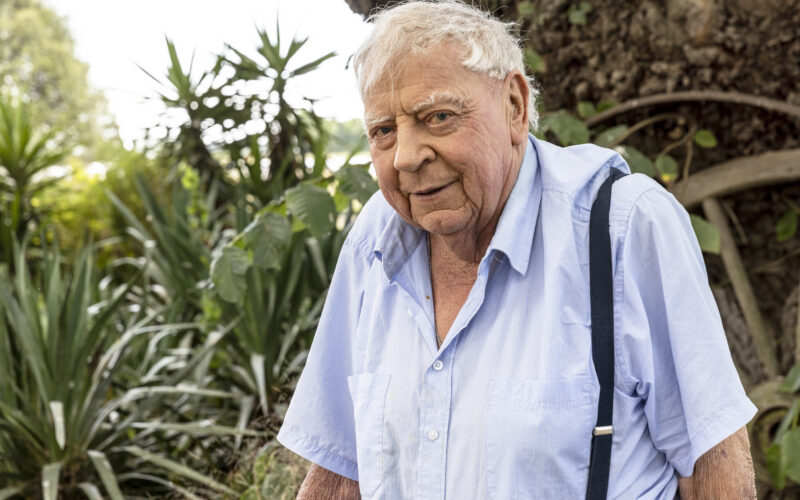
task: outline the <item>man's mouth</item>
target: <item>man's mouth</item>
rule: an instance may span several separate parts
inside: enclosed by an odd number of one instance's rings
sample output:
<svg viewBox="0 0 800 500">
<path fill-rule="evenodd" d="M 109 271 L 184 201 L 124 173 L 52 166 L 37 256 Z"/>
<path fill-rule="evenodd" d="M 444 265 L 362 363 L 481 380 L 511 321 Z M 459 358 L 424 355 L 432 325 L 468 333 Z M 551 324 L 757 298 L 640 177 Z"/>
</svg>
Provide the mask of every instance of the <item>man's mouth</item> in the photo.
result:
<svg viewBox="0 0 800 500">
<path fill-rule="evenodd" d="M 452 184 L 452 182 L 451 182 L 435 187 L 427 188 L 413 193 L 414 195 L 419 196 L 430 196 L 435 194 L 443 190 Z"/>
</svg>

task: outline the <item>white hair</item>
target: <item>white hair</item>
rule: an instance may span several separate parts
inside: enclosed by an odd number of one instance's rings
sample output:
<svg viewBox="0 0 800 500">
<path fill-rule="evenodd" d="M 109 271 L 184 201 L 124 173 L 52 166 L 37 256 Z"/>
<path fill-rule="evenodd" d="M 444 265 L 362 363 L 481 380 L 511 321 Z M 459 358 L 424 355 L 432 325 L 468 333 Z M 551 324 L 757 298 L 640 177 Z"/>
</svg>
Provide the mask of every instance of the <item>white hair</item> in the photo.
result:
<svg viewBox="0 0 800 500">
<path fill-rule="evenodd" d="M 464 50 L 464 59 L 460 62 L 465 68 L 488 77 L 503 80 L 512 70 L 519 70 L 524 76 L 525 72 L 521 45 L 515 24 L 502 22 L 483 11 L 457 0 L 417 1 L 404 2 L 372 14 L 368 19 L 374 26 L 372 33 L 352 57 L 362 99 L 365 99 L 379 82 L 410 54 L 418 55 L 439 47 L 445 43 L 453 43 Z M 528 78 L 529 98 L 529 123 L 535 131 L 538 120 L 536 101 L 538 91 L 532 78 Z"/>
</svg>

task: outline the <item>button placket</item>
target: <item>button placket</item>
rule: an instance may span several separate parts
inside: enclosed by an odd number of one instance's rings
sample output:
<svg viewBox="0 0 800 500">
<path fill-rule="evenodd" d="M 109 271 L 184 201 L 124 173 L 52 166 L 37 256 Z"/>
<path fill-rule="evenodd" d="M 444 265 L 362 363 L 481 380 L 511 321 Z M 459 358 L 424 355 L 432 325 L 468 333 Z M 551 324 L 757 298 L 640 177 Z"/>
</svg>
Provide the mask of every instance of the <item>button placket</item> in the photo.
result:
<svg viewBox="0 0 800 500">
<path fill-rule="evenodd" d="M 431 370 L 426 371 L 423 377 L 423 394 L 420 416 L 420 427 L 418 483 L 417 498 L 443 500 L 444 494 L 448 430 L 451 408 L 451 393 L 453 370 L 452 362 L 459 338 L 455 338 L 451 344 L 440 355 L 441 359 L 436 359 L 430 366 Z"/>
</svg>

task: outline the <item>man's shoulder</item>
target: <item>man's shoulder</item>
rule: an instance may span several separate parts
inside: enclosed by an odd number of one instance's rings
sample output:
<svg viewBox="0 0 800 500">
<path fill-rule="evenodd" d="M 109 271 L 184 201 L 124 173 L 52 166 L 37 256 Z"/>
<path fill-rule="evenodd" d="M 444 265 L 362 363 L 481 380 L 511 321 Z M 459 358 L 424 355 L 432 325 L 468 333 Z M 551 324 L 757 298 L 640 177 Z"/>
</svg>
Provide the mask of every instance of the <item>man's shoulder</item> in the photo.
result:
<svg viewBox="0 0 800 500">
<path fill-rule="evenodd" d="M 363 206 L 347 238 L 347 244 L 351 246 L 366 259 L 371 261 L 376 247 L 381 236 L 387 228 L 395 224 L 399 217 L 383 196 L 382 192 L 378 189 Z"/>
<path fill-rule="evenodd" d="M 617 151 L 592 144 L 584 144 L 567 147 L 561 147 L 545 141 L 533 139 L 540 165 L 543 191 L 552 195 L 565 196 L 571 200 L 574 212 L 581 218 L 587 218 L 600 187 L 610 174 L 612 167 L 626 174 L 630 174 L 630 168 L 622 157 Z M 629 212 L 638 199 L 646 192 L 652 189 L 665 191 L 654 179 L 642 174 L 631 174 L 617 181 L 614 185 L 612 195 L 611 217 L 615 218 Z"/>
</svg>

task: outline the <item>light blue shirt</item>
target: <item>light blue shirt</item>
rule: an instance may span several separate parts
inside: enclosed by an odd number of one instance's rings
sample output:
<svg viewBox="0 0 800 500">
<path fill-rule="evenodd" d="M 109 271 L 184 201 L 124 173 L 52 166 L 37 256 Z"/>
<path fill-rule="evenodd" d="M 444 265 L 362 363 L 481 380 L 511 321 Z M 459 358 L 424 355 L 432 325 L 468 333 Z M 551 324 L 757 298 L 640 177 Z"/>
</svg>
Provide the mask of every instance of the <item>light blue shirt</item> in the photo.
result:
<svg viewBox="0 0 800 500">
<path fill-rule="evenodd" d="M 629 170 L 618 153 L 590 145 L 564 149 L 531 137 L 521 169 L 470 293 L 439 350 L 436 345 L 425 233 L 405 223 L 378 192 L 366 205 L 342 249 L 316 336 L 277 440 L 291 450 L 325 468 L 358 481 L 363 499 L 576 499 L 585 498 L 592 432 L 596 420 L 599 388 L 591 354 L 588 229 L 591 204 L 610 167 Z M 677 475 L 690 476 L 697 458 L 748 422 L 757 410 L 746 396 L 734 368 L 699 249 L 686 212 L 672 196 L 650 178 L 636 173 L 614 183 L 610 216 L 615 298 L 615 384 L 609 498 L 673 499 L 677 491 Z"/>
</svg>

